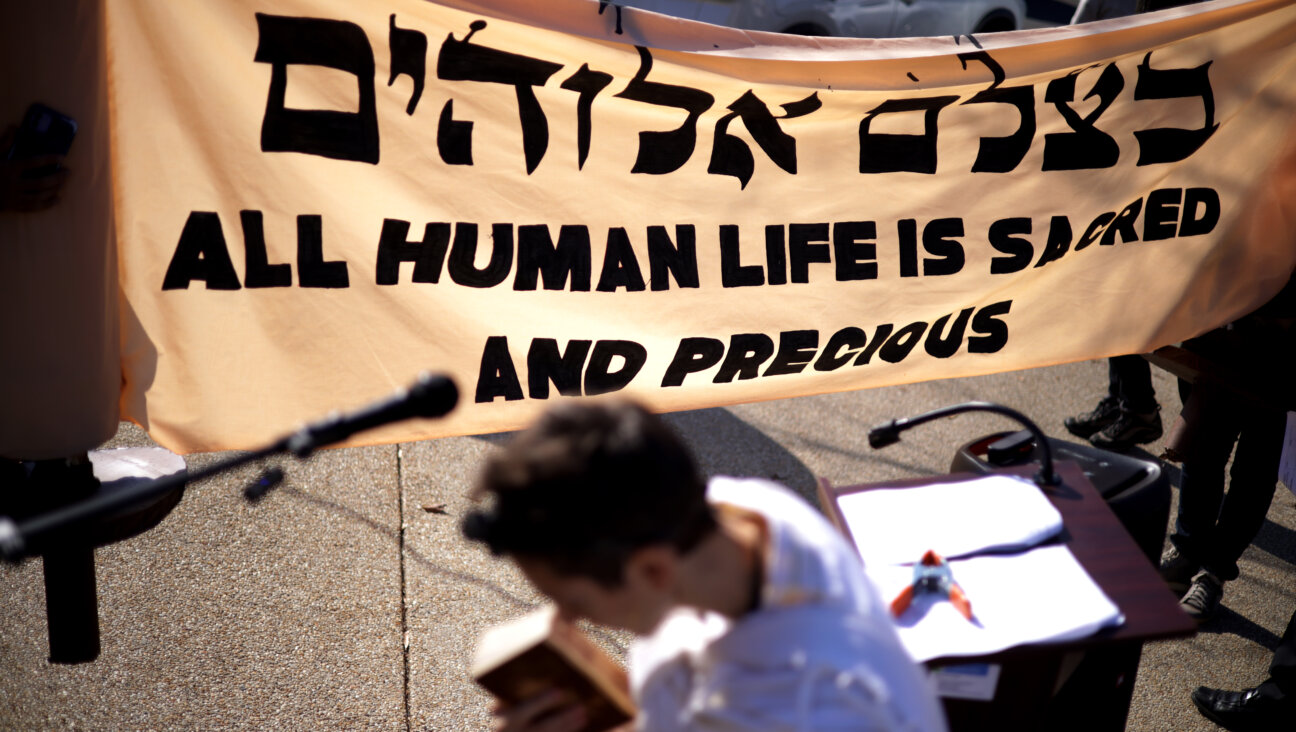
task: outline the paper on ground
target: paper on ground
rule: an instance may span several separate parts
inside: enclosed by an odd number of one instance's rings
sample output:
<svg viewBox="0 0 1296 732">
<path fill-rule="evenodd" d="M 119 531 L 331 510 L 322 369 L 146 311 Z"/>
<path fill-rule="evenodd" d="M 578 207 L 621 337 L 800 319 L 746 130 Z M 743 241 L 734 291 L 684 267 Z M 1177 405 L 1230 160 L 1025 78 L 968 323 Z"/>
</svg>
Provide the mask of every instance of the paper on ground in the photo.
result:
<svg viewBox="0 0 1296 732">
<path fill-rule="evenodd" d="M 940 483 L 904 489 L 878 489 L 843 495 L 837 502 L 858 550 L 866 565 L 914 563 L 929 549 L 949 558 L 996 549 L 1028 548 L 1060 532 L 1062 525 L 1061 515 L 1034 483 L 1012 476 L 997 475 L 952 483 Z"/>
<path fill-rule="evenodd" d="M 1095 583 L 1066 546 L 1049 544 L 1018 555 L 993 555 L 950 561 L 953 576 L 969 598 L 976 623 L 969 622 L 947 601 L 934 595 L 917 595 L 910 608 L 895 621 L 902 642 L 915 660 L 921 662 L 937 657 L 986 655 L 1021 644 L 1082 638 L 1102 628 L 1123 622 L 1118 608 Z M 912 567 L 876 564 L 865 569 L 887 603 L 912 582 Z"/>
</svg>

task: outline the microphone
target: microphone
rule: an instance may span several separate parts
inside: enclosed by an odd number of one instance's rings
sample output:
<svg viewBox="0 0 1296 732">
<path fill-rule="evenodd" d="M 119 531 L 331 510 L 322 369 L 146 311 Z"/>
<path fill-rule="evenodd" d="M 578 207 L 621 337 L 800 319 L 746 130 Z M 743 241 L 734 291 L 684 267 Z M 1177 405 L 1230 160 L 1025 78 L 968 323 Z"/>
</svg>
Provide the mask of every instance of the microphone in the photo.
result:
<svg viewBox="0 0 1296 732">
<path fill-rule="evenodd" d="M 447 376 L 424 373 L 410 386 L 385 399 L 351 413 L 334 415 L 302 428 L 288 439 L 286 449 L 300 458 L 308 457 L 317 448 L 341 441 L 361 431 L 415 417 L 434 418 L 443 416 L 454 408 L 458 400 L 458 388 Z"/>
<path fill-rule="evenodd" d="M 868 434 L 868 440 L 871 447 L 877 449 L 899 442 L 901 432 L 924 423 L 941 418 L 971 411 L 982 411 L 994 413 L 1011 418 L 1028 428 L 1041 451 L 1041 467 L 1034 479 L 1038 486 L 1047 486 L 1058 485 L 1061 481 L 1054 469 L 1051 446 L 1043 432 L 1034 422 L 1018 411 L 1001 405 L 987 402 L 970 402 L 934 410 L 913 417 L 894 419 L 871 429 Z"/>
<path fill-rule="evenodd" d="M 69 542 L 76 542 L 75 529 L 85 523 L 108 516 L 149 498 L 285 451 L 303 458 L 319 447 L 339 441 L 363 430 L 413 417 L 440 417 L 451 411 L 458 401 L 458 391 L 453 381 L 444 376 L 424 373 L 411 386 L 384 400 L 347 415 L 336 415 L 306 427 L 255 451 L 238 454 L 203 468 L 136 483 L 111 492 L 101 492 L 91 497 L 24 520 L 20 524 L 6 516 L 0 516 L 0 560 L 15 562 L 40 551 L 50 537 L 59 534 Z M 256 501 L 284 478 L 281 470 L 271 469 L 254 485 L 244 491 L 249 501 Z"/>
</svg>

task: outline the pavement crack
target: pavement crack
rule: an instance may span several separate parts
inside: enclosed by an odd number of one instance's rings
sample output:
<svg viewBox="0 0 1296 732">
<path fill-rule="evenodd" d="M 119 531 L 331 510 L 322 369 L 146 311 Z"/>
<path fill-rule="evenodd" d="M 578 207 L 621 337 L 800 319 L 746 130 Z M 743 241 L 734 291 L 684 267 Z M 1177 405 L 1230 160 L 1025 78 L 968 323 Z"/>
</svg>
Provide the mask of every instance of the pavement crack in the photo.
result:
<svg viewBox="0 0 1296 732">
<path fill-rule="evenodd" d="M 412 732 L 412 715 L 410 685 L 411 668 L 410 655 L 410 630 L 407 605 L 406 549 L 405 492 L 403 462 L 404 445 L 399 443 L 396 446 L 396 478 L 398 493 L 399 528 L 398 555 L 399 560 L 400 610 L 401 640 L 403 665 L 402 684 L 402 699 L 406 732 Z"/>
</svg>

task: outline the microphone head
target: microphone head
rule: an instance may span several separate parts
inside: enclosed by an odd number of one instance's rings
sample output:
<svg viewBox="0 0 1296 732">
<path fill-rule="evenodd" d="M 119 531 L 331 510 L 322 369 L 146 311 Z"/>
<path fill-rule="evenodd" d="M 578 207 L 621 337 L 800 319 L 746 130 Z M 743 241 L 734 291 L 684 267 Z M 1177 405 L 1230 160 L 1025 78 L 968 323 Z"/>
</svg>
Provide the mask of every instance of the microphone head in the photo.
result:
<svg viewBox="0 0 1296 732">
<path fill-rule="evenodd" d="M 894 421 L 876 427 L 870 430 L 867 435 L 870 446 L 875 449 L 879 449 L 899 442 L 900 436 L 900 430 Z"/>
<path fill-rule="evenodd" d="M 454 382 L 446 376 L 425 372 L 409 387 L 407 401 L 410 407 L 409 414 L 416 417 L 433 418 L 444 416 L 456 406 L 459 396 L 458 390 Z"/>
</svg>

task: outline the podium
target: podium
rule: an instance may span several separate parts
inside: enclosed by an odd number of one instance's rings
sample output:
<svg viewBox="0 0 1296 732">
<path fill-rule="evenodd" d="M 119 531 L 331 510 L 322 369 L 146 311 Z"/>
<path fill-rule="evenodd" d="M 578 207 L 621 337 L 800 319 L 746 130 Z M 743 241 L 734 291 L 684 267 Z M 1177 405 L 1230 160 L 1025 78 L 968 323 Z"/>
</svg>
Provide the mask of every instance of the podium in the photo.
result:
<svg viewBox="0 0 1296 732">
<path fill-rule="evenodd" d="M 976 666 L 997 671 L 992 698 L 981 700 L 942 697 L 951 730 L 1124 730 L 1144 641 L 1192 636 L 1197 624 L 1179 608 L 1177 600 L 1076 463 L 1059 460 L 1055 466 L 1062 483 L 1041 489 L 1062 516 L 1063 530 L 1056 540 L 1063 543 L 1124 615 L 1124 622 L 1081 639 L 1018 646 L 986 656 L 938 657 L 926 663 L 929 669 Z M 818 497 L 830 521 L 854 543 L 838 502 L 842 496 L 868 490 L 898 490 L 941 482 L 955 482 L 983 476 L 957 474 L 940 477 L 838 487 L 821 478 Z M 995 472 L 1031 478 L 1037 470 L 1033 464 Z M 1029 592 L 1029 578 L 1023 578 L 1023 592 Z"/>
</svg>

